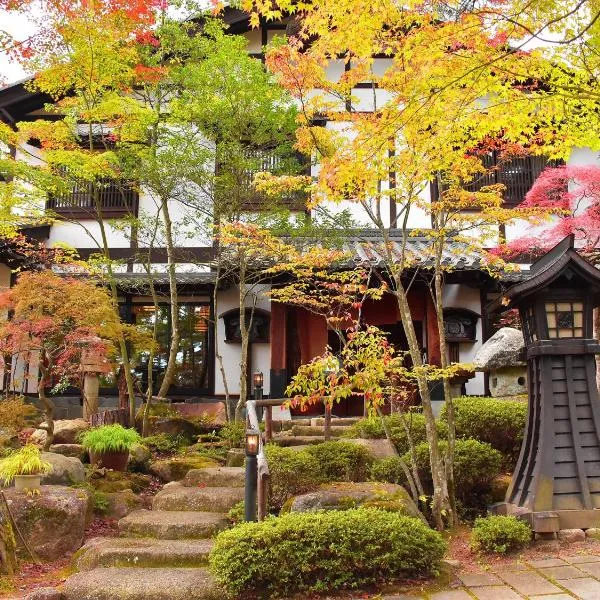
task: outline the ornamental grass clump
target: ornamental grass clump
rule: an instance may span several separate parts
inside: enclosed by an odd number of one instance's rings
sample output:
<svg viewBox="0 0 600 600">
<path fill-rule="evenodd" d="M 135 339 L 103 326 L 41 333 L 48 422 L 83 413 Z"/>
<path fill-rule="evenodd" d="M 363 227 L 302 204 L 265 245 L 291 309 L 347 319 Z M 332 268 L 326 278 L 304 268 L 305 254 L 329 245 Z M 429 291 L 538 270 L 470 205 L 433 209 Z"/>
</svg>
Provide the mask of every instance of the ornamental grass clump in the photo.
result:
<svg viewBox="0 0 600 600">
<path fill-rule="evenodd" d="M 521 549 L 530 543 L 532 536 L 532 530 L 528 524 L 512 516 L 490 516 L 476 519 L 471 535 L 471 549 L 477 552 L 503 554 Z"/>
<path fill-rule="evenodd" d="M 125 428 L 119 424 L 112 424 L 88 430 L 84 433 L 81 439 L 81 444 L 87 450 L 99 454 L 114 452 L 128 452 L 134 444 L 141 441 L 141 437 L 136 430 Z"/>
<path fill-rule="evenodd" d="M 243 523 L 218 535 L 210 557 L 210 565 L 218 583 L 233 597 L 283 597 L 298 593 L 319 593 L 396 581 L 406 578 L 435 573 L 446 549 L 446 543 L 441 536 L 418 519 L 372 508 L 361 508 L 345 511 L 334 511 L 310 513 L 292 513 L 260 522 Z"/>
<path fill-rule="evenodd" d="M 52 470 L 52 465 L 41 458 L 39 447 L 29 444 L 19 450 L 12 453 L 8 456 L 0 461 L 0 476 L 5 486 L 8 486 L 16 476 L 25 475 L 42 475 L 48 473 Z"/>
</svg>

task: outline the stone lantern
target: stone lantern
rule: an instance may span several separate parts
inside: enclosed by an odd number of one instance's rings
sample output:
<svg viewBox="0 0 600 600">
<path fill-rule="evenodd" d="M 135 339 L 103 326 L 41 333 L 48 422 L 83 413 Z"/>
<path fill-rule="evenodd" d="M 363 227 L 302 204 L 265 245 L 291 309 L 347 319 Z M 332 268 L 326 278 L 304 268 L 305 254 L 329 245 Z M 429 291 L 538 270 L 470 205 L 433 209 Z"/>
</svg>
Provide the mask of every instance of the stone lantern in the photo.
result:
<svg viewBox="0 0 600 600">
<path fill-rule="evenodd" d="M 600 353 L 600 346 L 593 336 L 593 309 L 600 304 L 600 272 L 579 255 L 574 248 L 574 237 L 569 236 L 533 265 L 530 278 L 513 286 L 489 308 L 492 312 L 518 307 L 525 336 L 529 399 L 526 429 L 519 459 L 504 503 L 491 507 L 496 514 L 514 514 L 527 519 L 536 533 L 554 533 L 561 529 L 600 527 L 600 401 L 597 388 L 595 355 Z"/>
<path fill-rule="evenodd" d="M 110 369 L 105 353 L 102 349 L 102 339 L 96 336 L 90 336 L 79 341 L 83 347 L 81 358 L 81 371 L 83 375 L 83 418 L 88 419 L 98 412 L 100 374 L 109 373 Z"/>
<path fill-rule="evenodd" d="M 515 328 L 505 327 L 499 330 L 487 341 L 481 347 L 474 356 L 473 362 L 476 370 L 489 373 L 490 394 L 494 397 L 507 397 L 527 394 L 527 372 L 526 363 L 523 358 L 524 340 L 522 332 Z"/>
</svg>

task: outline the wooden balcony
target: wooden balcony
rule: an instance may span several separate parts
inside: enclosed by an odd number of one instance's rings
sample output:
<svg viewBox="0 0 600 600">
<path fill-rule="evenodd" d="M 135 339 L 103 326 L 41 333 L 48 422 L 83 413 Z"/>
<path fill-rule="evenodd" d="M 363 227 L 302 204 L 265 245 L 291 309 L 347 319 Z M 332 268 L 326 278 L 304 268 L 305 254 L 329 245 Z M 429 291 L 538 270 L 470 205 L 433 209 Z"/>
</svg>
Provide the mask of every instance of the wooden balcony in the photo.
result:
<svg viewBox="0 0 600 600">
<path fill-rule="evenodd" d="M 103 218 L 117 218 L 132 214 L 137 216 L 138 206 L 138 193 L 131 183 L 106 178 L 101 180 L 96 184 L 100 203 L 100 210 Z M 81 181 L 75 183 L 70 193 L 52 196 L 47 199 L 46 208 L 51 211 L 65 217 L 77 219 L 97 218 L 97 209 L 94 199 L 94 191 L 91 182 Z"/>
<path fill-rule="evenodd" d="M 500 183 L 506 187 L 503 196 L 505 206 L 512 207 L 521 203 L 537 178 L 545 168 L 562 164 L 560 161 L 550 160 L 543 156 L 529 156 L 514 158 L 503 162 L 498 152 L 491 152 L 483 157 L 482 160 L 487 172 L 476 177 L 474 181 L 464 186 L 466 190 L 476 192 L 487 186 Z M 432 184 L 432 198 L 436 199 L 439 193 L 437 184 L 434 180 Z"/>
</svg>

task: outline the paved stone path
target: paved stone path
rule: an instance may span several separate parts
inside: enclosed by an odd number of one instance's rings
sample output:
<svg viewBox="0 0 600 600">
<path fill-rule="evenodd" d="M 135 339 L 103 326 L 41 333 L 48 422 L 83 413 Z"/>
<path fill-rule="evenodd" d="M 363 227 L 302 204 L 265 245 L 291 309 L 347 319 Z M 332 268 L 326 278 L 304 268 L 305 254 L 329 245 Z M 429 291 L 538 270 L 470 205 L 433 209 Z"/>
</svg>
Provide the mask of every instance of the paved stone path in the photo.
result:
<svg viewBox="0 0 600 600">
<path fill-rule="evenodd" d="M 600 600 L 600 556 L 590 555 L 576 555 L 560 558 L 551 558 L 504 565 L 500 568 L 481 573 L 458 573 L 456 587 L 428 594 L 413 594 L 383 595 L 380 600 L 521 600 L 525 599 L 538 600 L 570 600 L 574 598 L 582 600 Z"/>
</svg>

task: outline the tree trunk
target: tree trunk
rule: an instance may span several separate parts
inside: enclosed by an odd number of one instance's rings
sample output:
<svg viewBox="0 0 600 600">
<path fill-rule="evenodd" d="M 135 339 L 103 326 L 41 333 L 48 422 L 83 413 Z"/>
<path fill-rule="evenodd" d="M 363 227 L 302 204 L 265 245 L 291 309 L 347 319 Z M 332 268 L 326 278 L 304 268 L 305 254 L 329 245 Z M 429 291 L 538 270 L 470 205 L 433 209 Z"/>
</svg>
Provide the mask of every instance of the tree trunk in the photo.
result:
<svg viewBox="0 0 600 600">
<path fill-rule="evenodd" d="M 214 328 L 214 343 L 215 355 L 224 388 L 225 396 L 226 417 L 228 421 L 232 421 L 236 418 L 232 413 L 232 408 L 230 404 L 230 397 L 228 383 L 224 366 L 223 358 L 220 352 L 218 329 L 218 323 L 215 316 Z M 214 316 L 218 315 L 218 291 L 219 275 L 217 275 L 217 280 L 215 283 L 213 290 L 213 308 Z"/>
<path fill-rule="evenodd" d="M 244 280 L 245 280 L 245 270 L 242 266 L 240 269 L 239 306 L 240 324 L 241 346 L 240 369 L 239 386 L 240 390 L 239 399 L 236 406 L 235 417 L 236 421 L 241 420 L 242 411 L 246 404 L 248 397 L 247 381 L 248 365 L 249 331 L 247 330 L 246 319 L 245 300 L 246 296 Z"/>
<path fill-rule="evenodd" d="M 47 358 L 45 352 L 42 351 L 40 355 L 40 368 L 41 376 L 38 385 L 38 396 L 44 408 L 44 423 L 40 424 L 37 428 L 46 431 L 46 439 L 43 448 L 44 451 L 49 451 L 54 439 L 54 420 L 55 404 L 52 399 L 47 396 L 44 388 L 49 380 L 49 368 L 46 363 Z"/>
<path fill-rule="evenodd" d="M 176 267 L 173 243 L 172 224 L 167 199 L 161 199 L 161 207 L 165 228 L 165 237 L 167 253 L 167 267 L 169 282 L 171 317 L 171 334 L 169 355 L 167 364 L 160 387 L 157 394 L 158 398 L 163 398 L 167 396 L 170 387 L 175 377 L 177 356 L 179 350 L 180 340 L 179 317 L 179 307 L 176 274 Z"/>
<path fill-rule="evenodd" d="M 83 394 L 84 399 L 83 410 L 83 418 L 89 420 L 91 416 L 98 413 L 99 389 L 99 377 L 97 373 L 84 373 Z"/>
</svg>

